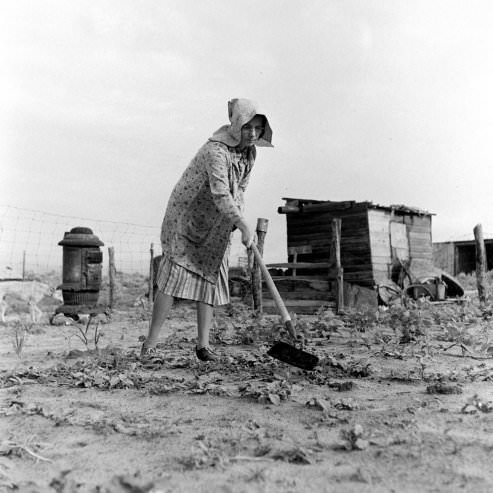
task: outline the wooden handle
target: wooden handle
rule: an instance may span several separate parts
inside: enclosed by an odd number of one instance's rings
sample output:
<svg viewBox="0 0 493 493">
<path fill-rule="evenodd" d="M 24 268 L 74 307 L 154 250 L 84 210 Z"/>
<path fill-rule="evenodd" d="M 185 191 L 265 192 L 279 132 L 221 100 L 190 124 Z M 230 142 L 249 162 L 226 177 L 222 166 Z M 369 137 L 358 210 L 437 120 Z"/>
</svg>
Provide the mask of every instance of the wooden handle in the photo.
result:
<svg viewBox="0 0 493 493">
<path fill-rule="evenodd" d="M 281 316 L 283 323 L 290 322 L 291 318 L 277 289 L 258 249 L 254 242 L 252 243 L 251 248 L 261 271 L 270 293 L 273 298 Z"/>
</svg>

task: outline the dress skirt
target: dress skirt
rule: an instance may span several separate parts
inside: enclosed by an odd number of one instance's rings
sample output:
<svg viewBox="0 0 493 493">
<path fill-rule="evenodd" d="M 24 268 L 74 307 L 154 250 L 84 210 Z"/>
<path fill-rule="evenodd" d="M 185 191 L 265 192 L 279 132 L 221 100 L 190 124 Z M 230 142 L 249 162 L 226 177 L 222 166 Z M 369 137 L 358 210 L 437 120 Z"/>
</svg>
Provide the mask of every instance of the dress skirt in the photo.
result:
<svg viewBox="0 0 493 493">
<path fill-rule="evenodd" d="M 175 263 L 164 254 L 158 270 L 156 279 L 158 290 L 163 293 L 178 298 L 199 301 L 210 305 L 217 306 L 227 304 L 230 302 L 228 282 L 228 269 L 229 247 L 223 258 L 216 283 L 208 281 L 199 275 Z"/>
</svg>

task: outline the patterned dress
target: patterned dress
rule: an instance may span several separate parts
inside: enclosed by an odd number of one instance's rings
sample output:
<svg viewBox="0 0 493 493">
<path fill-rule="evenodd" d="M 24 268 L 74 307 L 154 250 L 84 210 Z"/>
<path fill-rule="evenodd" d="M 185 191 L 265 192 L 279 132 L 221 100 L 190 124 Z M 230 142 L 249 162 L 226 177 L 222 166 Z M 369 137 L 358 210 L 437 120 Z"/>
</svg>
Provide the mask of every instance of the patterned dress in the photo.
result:
<svg viewBox="0 0 493 493">
<path fill-rule="evenodd" d="M 158 290 L 171 296 L 204 302 L 211 305 L 221 305 L 229 302 L 228 275 L 229 240 L 234 224 L 242 217 L 243 197 L 255 159 L 256 151 L 253 145 L 242 152 L 221 142 L 210 140 L 203 145 L 184 172 L 171 194 L 162 224 L 161 237 L 163 256 L 157 278 Z"/>
</svg>

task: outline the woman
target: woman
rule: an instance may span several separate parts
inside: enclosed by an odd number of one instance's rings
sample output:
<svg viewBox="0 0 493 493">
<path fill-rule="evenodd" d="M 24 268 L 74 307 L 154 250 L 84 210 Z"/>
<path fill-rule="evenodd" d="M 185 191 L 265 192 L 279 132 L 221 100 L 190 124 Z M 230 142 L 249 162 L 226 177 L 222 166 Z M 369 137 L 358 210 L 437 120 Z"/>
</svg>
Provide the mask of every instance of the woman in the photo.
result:
<svg viewBox="0 0 493 493">
<path fill-rule="evenodd" d="M 208 361 L 218 359 L 209 345 L 209 333 L 213 317 L 213 307 L 229 303 L 228 278 L 228 261 L 230 233 L 237 227 L 240 231 L 243 244 L 249 249 L 255 235 L 243 218 L 243 197 L 256 156 L 256 146 L 272 147 L 272 131 L 265 115 L 259 113 L 256 103 L 247 99 L 234 99 L 228 103 L 229 124 L 218 129 L 201 148 L 186 169 L 171 194 L 161 229 L 163 256 L 157 275 L 158 290 L 155 299 L 149 333 L 142 347 L 141 356 L 146 357 L 154 353 L 159 333 L 172 306 L 175 297 L 197 301 L 198 342 L 195 350 L 199 360 Z"/>
</svg>

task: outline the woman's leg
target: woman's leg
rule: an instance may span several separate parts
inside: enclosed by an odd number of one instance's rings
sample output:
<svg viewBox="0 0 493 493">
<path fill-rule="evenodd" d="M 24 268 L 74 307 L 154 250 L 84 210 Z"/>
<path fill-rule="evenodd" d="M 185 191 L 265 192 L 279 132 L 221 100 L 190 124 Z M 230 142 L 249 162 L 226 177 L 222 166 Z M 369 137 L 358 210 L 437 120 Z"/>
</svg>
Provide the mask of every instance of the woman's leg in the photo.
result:
<svg viewBox="0 0 493 493">
<path fill-rule="evenodd" d="M 202 302 L 197 302 L 197 312 L 198 334 L 198 343 L 197 345 L 198 349 L 205 347 L 209 345 L 209 335 L 210 329 L 212 325 L 213 315 L 213 306 Z"/>
<path fill-rule="evenodd" d="M 148 335 L 144 343 L 144 347 L 154 347 L 156 346 L 160 331 L 172 307 L 174 299 L 171 295 L 168 295 L 158 291 L 154 301 L 152 317 Z"/>
</svg>

